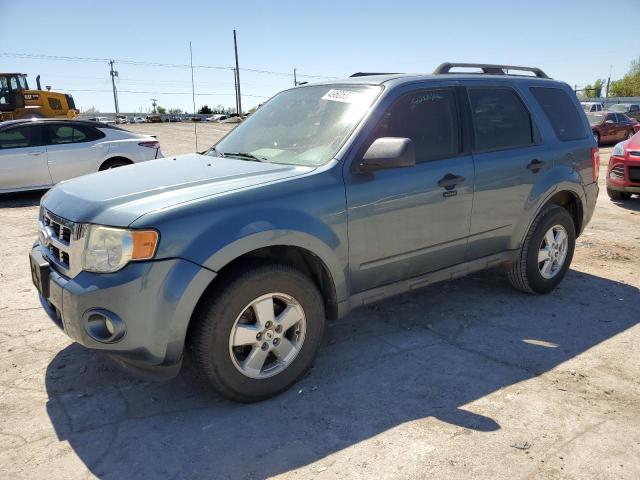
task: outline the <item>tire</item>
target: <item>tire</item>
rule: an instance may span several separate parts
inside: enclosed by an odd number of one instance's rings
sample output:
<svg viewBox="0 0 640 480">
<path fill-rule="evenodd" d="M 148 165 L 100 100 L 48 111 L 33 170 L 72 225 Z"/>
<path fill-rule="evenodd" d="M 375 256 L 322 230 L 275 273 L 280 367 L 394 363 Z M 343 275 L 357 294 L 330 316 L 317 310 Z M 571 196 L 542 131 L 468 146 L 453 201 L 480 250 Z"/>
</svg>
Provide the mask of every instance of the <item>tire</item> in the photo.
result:
<svg viewBox="0 0 640 480">
<path fill-rule="evenodd" d="M 132 162 L 126 159 L 119 158 L 115 158 L 106 161 L 100 166 L 99 171 L 107 170 L 109 169 L 116 168 L 132 164 Z"/>
<path fill-rule="evenodd" d="M 608 188 L 607 189 L 607 193 L 610 199 L 615 201 L 626 200 L 630 199 L 631 198 L 631 194 L 626 192 L 622 192 Z"/>
<path fill-rule="evenodd" d="M 285 265 L 259 262 L 246 264 L 242 268 L 228 274 L 209 291 L 194 313 L 187 342 L 196 370 L 207 382 L 226 398 L 244 403 L 259 401 L 273 396 L 287 389 L 305 374 L 311 366 L 323 335 L 325 316 L 323 299 L 316 285 L 305 275 L 293 268 Z M 265 322 L 260 323 L 256 311 L 265 312 L 269 309 L 254 310 L 253 304 L 274 294 L 271 310 L 275 315 L 273 323 L 276 328 L 267 328 Z M 283 317 L 279 312 L 282 300 L 282 295 L 289 304 L 296 318 L 302 318 L 300 322 L 278 333 L 279 323 Z M 251 357 L 261 355 L 260 351 L 267 351 L 264 364 L 256 369 L 243 369 Z M 282 359 L 278 354 L 276 339 L 279 335 L 281 346 L 297 344 L 298 350 Z M 250 344 L 235 347 L 231 345 L 245 343 L 235 339 L 251 337 Z M 239 336 L 238 328 L 246 335 L 248 329 L 252 329 L 247 337 Z M 254 339 L 253 332 L 260 333 L 260 339 Z M 248 320 L 256 323 L 242 323 Z"/>
<path fill-rule="evenodd" d="M 576 234 L 573 219 L 567 210 L 559 206 L 553 205 L 546 208 L 536 217 L 529 230 L 525 239 L 518 258 L 508 269 L 508 279 L 513 287 L 524 292 L 534 294 L 543 294 L 552 291 L 564 277 L 571 263 L 574 251 Z M 557 260 L 562 256 L 562 262 L 557 265 L 552 262 L 551 266 L 556 265 L 556 269 L 543 273 L 542 269 L 549 264 L 545 262 L 539 262 L 539 255 L 546 243 L 545 236 L 550 230 L 554 234 L 566 233 L 566 249 L 562 255 L 563 247 L 555 251 L 551 246 L 547 247 L 552 254 L 559 253 Z"/>
<path fill-rule="evenodd" d="M 634 130 L 629 130 L 625 138 L 625 140 L 627 140 L 631 139 L 634 135 L 635 134 Z"/>
<path fill-rule="evenodd" d="M 594 134 L 593 132 L 593 137 L 596 142 L 596 146 L 599 146 L 600 144 L 600 134 L 596 132 Z"/>
</svg>

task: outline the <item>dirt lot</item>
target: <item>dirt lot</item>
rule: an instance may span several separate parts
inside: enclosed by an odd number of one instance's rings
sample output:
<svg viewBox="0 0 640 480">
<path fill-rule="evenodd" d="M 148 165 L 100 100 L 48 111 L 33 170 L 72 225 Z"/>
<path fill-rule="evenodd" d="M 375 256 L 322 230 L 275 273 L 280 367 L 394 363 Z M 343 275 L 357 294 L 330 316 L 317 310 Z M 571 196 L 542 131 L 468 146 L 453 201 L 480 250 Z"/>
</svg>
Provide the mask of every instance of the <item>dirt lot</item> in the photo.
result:
<svg viewBox="0 0 640 480">
<path fill-rule="evenodd" d="M 1 240 L 4 246 L 0 254 L 0 466 L 3 478 L 293 478 L 429 479 L 436 478 L 571 478 L 640 478 L 640 273 L 640 199 L 614 205 L 602 190 L 594 219 L 578 242 L 574 264 L 563 284 L 551 295 L 536 297 L 512 291 L 499 271 L 486 272 L 364 308 L 329 326 L 320 355 L 311 373 L 289 391 L 272 400 L 252 405 L 231 404 L 197 386 L 189 364 L 179 377 L 167 383 L 145 383 L 122 372 L 106 358 L 70 342 L 43 314 L 30 279 L 27 254 L 36 235 L 37 194 L 0 197 Z M 192 124 L 135 126 L 135 130 L 157 133 L 166 156 L 195 149 L 190 136 Z M 201 124 L 201 148 L 213 142 L 221 126 Z M 602 149 L 605 164 L 611 149 Z"/>
</svg>

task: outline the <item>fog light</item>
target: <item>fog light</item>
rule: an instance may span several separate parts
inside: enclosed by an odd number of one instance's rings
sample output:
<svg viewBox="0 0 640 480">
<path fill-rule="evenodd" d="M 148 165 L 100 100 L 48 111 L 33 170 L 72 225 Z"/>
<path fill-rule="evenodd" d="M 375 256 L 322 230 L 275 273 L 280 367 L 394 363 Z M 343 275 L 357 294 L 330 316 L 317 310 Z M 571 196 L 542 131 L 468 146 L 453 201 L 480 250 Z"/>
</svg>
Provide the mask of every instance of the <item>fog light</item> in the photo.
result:
<svg viewBox="0 0 640 480">
<path fill-rule="evenodd" d="M 124 322 L 118 316 L 111 312 L 103 309 L 95 309 L 87 311 L 83 316 L 84 326 L 88 335 L 95 340 L 102 343 L 114 343 L 120 341 L 124 336 L 126 329 Z"/>
</svg>

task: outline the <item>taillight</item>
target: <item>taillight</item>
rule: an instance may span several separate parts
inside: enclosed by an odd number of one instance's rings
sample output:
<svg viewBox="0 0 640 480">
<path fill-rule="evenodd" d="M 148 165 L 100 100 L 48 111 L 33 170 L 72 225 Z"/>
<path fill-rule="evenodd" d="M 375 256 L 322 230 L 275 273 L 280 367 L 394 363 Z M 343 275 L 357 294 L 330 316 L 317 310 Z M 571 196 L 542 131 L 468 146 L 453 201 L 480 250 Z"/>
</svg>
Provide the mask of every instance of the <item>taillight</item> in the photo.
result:
<svg viewBox="0 0 640 480">
<path fill-rule="evenodd" d="M 599 154 L 599 150 L 597 147 L 593 147 L 591 150 L 592 168 L 592 178 L 593 182 L 597 181 L 599 177 L 600 159 Z"/>
<path fill-rule="evenodd" d="M 155 148 L 156 150 L 160 146 L 158 141 L 145 141 L 143 142 L 139 142 L 138 145 L 141 146 L 151 148 Z"/>
</svg>

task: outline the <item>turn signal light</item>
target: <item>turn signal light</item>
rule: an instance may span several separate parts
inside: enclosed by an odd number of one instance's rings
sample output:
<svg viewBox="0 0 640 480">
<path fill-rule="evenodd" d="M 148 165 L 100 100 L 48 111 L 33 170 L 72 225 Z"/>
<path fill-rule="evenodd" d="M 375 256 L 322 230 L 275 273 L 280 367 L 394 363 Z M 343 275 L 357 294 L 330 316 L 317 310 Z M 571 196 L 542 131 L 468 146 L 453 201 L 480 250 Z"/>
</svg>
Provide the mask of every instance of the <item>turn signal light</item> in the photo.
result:
<svg viewBox="0 0 640 480">
<path fill-rule="evenodd" d="M 152 230 L 146 231 L 141 231 L 131 230 L 132 244 L 132 253 L 131 260 L 144 260 L 152 258 L 154 255 L 158 241 L 158 233 Z"/>
</svg>

